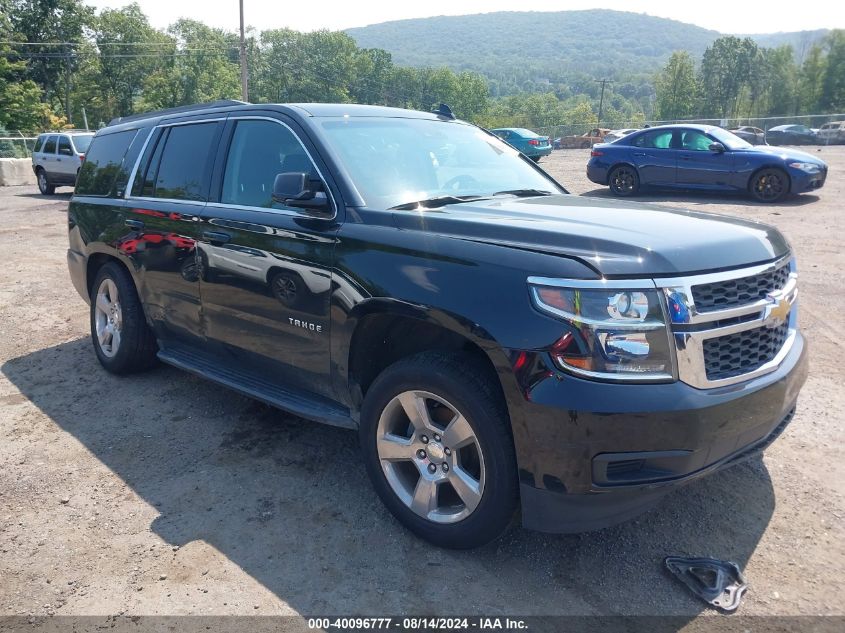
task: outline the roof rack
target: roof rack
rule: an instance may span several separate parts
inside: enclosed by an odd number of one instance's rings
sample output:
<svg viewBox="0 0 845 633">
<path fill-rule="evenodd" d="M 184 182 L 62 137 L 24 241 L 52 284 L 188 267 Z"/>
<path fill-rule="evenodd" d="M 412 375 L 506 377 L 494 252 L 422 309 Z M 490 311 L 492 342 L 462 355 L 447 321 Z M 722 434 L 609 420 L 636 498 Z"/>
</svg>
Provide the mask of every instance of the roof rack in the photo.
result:
<svg viewBox="0 0 845 633">
<path fill-rule="evenodd" d="M 179 114 L 209 109 L 221 108 L 242 105 L 248 105 L 247 102 L 236 100 L 218 100 L 212 102 L 188 105 L 120 117 L 116 117 L 109 122 L 108 126 L 137 120 L 157 117 L 175 114 Z"/>
</svg>

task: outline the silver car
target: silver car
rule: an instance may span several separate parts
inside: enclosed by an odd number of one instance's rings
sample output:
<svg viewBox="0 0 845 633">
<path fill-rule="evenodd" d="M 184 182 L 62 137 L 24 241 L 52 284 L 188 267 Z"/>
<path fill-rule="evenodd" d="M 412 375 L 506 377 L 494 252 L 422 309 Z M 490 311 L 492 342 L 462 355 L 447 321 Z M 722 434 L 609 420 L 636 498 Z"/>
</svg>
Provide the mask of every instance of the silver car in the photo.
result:
<svg viewBox="0 0 845 633">
<path fill-rule="evenodd" d="M 32 156 L 32 167 L 37 179 L 38 186 L 41 193 L 47 195 L 54 194 L 56 186 L 75 186 L 76 178 L 94 134 L 87 131 L 64 131 L 41 134 L 37 139 Z"/>
</svg>

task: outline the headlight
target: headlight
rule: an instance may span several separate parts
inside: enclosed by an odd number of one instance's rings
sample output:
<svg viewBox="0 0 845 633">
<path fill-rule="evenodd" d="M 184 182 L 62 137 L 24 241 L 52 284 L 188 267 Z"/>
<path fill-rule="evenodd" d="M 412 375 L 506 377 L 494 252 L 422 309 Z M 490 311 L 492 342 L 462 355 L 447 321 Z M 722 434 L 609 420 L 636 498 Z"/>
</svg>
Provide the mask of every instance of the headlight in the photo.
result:
<svg viewBox="0 0 845 633">
<path fill-rule="evenodd" d="M 795 162 L 789 163 L 789 167 L 790 167 L 804 171 L 808 173 L 815 173 L 820 172 L 821 168 L 818 164 L 805 162 Z"/>
<path fill-rule="evenodd" d="M 673 358 L 665 316 L 658 292 L 654 289 L 589 289 L 567 288 L 532 283 L 530 287 L 533 302 L 538 309 L 567 323 L 572 327 L 552 346 L 551 355 L 560 368 L 576 374 L 596 379 L 665 381 L 673 379 Z"/>
</svg>

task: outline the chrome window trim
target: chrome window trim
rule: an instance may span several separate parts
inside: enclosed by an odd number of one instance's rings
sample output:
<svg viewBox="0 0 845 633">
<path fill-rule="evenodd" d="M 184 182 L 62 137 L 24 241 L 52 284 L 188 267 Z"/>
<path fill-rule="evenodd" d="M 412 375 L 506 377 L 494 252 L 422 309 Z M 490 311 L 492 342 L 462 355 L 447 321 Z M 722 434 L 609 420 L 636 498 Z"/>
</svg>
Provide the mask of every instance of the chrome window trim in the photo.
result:
<svg viewBox="0 0 845 633">
<path fill-rule="evenodd" d="M 314 159 L 311 153 L 294 130 L 282 120 L 270 117 L 258 115 L 240 115 L 229 117 L 230 121 L 251 120 L 266 120 L 283 126 L 290 132 L 302 148 L 325 186 L 327 197 L 331 204 L 333 211 L 332 215 L 324 217 L 309 213 L 305 210 L 299 211 L 293 208 L 287 209 L 277 209 L 270 207 L 256 207 L 248 205 L 240 205 L 232 203 L 216 202 L 209 202 L 207 206 L 213 208 L 235 209 L 275 214 L 293 217 L 307 217 L 318 218 L 322 220 L 334 220 L 338 213 L 338 206 L 327 180 Z M 222 187 L 222 179 L 225 175 L 225 162 L 221 182 Z M 225 159 L 228 161 L 228 151 Z"/>
<path fill-rule="evenodd" d="M 219 117 L 206 119 L 168 123 L 169 122 L 159 123 L 151 128 L 138 156 L 133 167 L 127 186 L 124 192 L 124 199 L 156 200 L 167 201 L 182 200 L 180 199 L 158 198 L 144 197 L 138 196 L 132 197 L 131 193 L 140 163 L 143 158 L 149 142 L 156 130 L 166 128 L 192 124 L 198 124 L 225 121 L 227 117 Z M 191 201 L 196 204 L 201 202 L 196 201 Z M 207 201 L 202 201 L 203 204 Z"/>
<path fill-rule="evenodd" d="M 533 299 L 536 286 L 593 289 L 657 289 L 661 297 L 667 331 L 673 348 L 673 376 L 669 376 L 697 389 L 709 389 L 729 386 L 757 378 L 773 372 L 778 368 L 791 351 L 798 337 L 797 319 L 798 277 L 793 255 L 789 254 L 769 263 L 725 271 L 680 277 L 624 280 L 612 279 L 587 280 L 532 277 L 528 278 Z M 704 360 L 703 344 L 706 340 L 764 327 L 775 327 L 784 321 L 772 316 L 770 308 L 781 304 L 785 300 L 790 305 L 786 318 L 788 326 L 786 339 L 774 358 L 756 369 L 733 377 L 713 380 L 707 378 Z M 767 298 L 754 301 L 746 305 L 706 312 L 696 312 L 691 288 L 700 285 L 744 278 L 775 270 L 785 265 L 791 266 L 785 287 L 770 292 Z M 689 319 L 684 323 L 671 323 L 668 312 L 668 298 L 674 293 L 678 293 L 689 312 Z M 692 325 L 702 325 L 755 314 L 756 318 L 725 326 L 700 329 L 685 329 Z M 609 377 L 604 374 L 567 367 L 571 374 L 608 381 Z M 636 376 L 618 378 L 614 376 L 612 380 L 647 382 Z M 558 314 L 551 308 L 543 311 L 562 318 L 565 314 Z"/>
</svg>

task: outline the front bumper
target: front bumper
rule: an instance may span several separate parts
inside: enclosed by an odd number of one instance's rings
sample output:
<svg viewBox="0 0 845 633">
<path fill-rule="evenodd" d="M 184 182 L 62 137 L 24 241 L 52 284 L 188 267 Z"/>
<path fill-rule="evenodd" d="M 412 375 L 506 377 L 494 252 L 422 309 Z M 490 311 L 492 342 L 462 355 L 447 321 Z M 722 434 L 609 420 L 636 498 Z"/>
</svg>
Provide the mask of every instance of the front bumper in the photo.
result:
<svg viewBox="0 0 845 633">
<path fill-rule="evenodd" d="M 808 173 L 798 169 L 790 168 L 789 171 L 791 185 L 789 190 L 793 194 L 798 194 L 819 189 L 824 185 L 827 175 L 827 169 L 823 169 L 816 173 Z"/>
<path fill-rule="evenodd" d="M 556 373 L 528 388 L 524 412 L 526 433 L 515 433 L 520 469 L 523 523 L 527 528 L 550 532 L 577 532 L 607 527 L 647 510 L 673 489 L 761 451 L 778 436 L 791 419 L 800 388 L 806 380 L 808 362 L 805 342 L 800 334 L 786 359 L 774 373 L 723 388 L 700 390 L 681 383 L 641 385 L 598 383 Z"/>
</svg>

